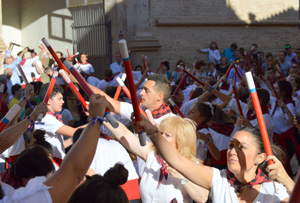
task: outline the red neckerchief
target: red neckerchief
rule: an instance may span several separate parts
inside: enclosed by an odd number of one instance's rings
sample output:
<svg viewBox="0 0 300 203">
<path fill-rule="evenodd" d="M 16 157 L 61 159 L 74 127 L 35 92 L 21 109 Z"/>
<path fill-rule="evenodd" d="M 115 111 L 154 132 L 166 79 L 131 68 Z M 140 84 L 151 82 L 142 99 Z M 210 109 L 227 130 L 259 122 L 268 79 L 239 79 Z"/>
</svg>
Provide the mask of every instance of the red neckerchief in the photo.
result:
<svg viewBox="0 0 300 203">
<path fill-rule="evenodd" d="M 108 141 L 112 139 L 111 137 L 106 134 L 102 132 L 100 132 L 99 138 L 100 138 L 104 139 Z"/>
<path fill-rule="evenodd" d="M 54 116 L 55 118 L 61 122 L 63 122 L 62 119 L 62 115 L 58 113 L 52 113 L 49 109 L 47 113 L 48 114 Z"/>
<path fill-rule="evenodd" d="M 84 63 L 81 63 L 79 64 L 86 65 L 88 64 L 88 62 Z"/>
<path fill-rule="evenodd" d="M 247 119 L 250 121 L 256 119 L 256 116 L 255 111 L 249 109 L 247 113 Z M 266 107 L 262 107 L 262 113 L 264 114 L 268 114 L 269 113 L 268 106 L 264 106 Z"/>
<path fill-rule="evenodd" d="M 167 165 L 165 163 L 163 159 L 157 151 L 156 155 L 157 161 L 161 164 L 160 173 L 159 179 L 159 183 L 158 188 L 161 183 L 164 176 L 167 180 L 168 176 Z"/>
<path fill-rule="evenodd" d="M 113 80 L 114 78 L 114 76 L 108 77 L 109 76 L 105 76 L 104 80 L 107 82 L 109 82 Z"/>
<path fill-rule="evenodd" d="M 208 129 L 208 125 L 206 124 L 201 124 L 197 126 L 197 131 L 201 130 L 202 129 L 206 129 L 204 128 Z"/>
<path fill-rule="evenodd" d="M 292 103 L 294 107 L 295 105 L 295 101 L 292 99 L 286 97 L 284 98 L 283 99 L 283 100 L 286 105 L 290 103 Z M 276 104 L 274 109 L 271 115 L 272 117 L 275 112 L 277 108 L 278 107 L 279 107 L 277 102 L 276 100 Z"/>
<path fill-rule="evenodd" d="M 227 90 L 229 90 L 230 86 L 228 83 L 223 83 L 223 84 L 220 89 Z"/>
<path fill-rule="evenodd" d="M 230 184 L 234 187 L 236 192 L 239 194 L 242 187 L 250 187 L 266 182 L 271 182 L 272 180 L 267 177 L 261 170 L 259 167 L 255 178 L 249 182 L 247 183 L 240 183 L 235 177 L 233 173 L 232 173 L 228 170 L 227 174 L 227 178 Z"/>
<path fill-rule="evenodd" d="M 3 183 L 5 183 L 9 185 L 15 189 L 17 189 L 23 186 L 22 183 L 22 181 L 18 178 L 11 172 L 11 168 L 7 168 L 9 169 L 4 170 L 1 175 L 1 179 Z"/>
<path fill-rule="evenodd" d="M 162 105 L 153 111 L 152 110 L 152 115 L 154 119 L 157 119 L 169 113 L 171 113 L 171 110 L 169 106 L 165 103 L 162 104 Z"/>
<path fill-rule="evenodd" d="M 232 123 L 218 123 L 214 121 L 212 121 L 210 125 L 209 123 L 209 128 L 210 128 L 219 133 L 229 137 L 231 135 L 234 128 L 234 124 Z"/>
</svg>

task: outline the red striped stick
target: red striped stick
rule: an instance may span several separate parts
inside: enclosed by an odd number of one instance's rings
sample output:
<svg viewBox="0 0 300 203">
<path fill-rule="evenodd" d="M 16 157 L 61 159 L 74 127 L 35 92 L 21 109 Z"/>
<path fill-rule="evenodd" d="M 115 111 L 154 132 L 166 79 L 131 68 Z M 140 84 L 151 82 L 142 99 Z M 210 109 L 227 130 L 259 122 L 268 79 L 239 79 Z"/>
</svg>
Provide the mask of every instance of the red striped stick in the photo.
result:
<svg viewBox="0 0 300 203">
<path fill-rule="evenodd" d="M 114 100 L 118 100 L 120 94 L 122 89 L 121 85 L 118 85 L 116 92 L 114 96 Z M 126 78 L 126 74 L 125 72 L 122 76 L 121 80 L 124 82 Z"/>
<path fill-rule="evenodd" d="M 21 68 L 20 64 L 17 65 L 18 70 L 21 75 L 21 76 L 23 79 L 25 83 L 25 84 L 29 84 L 29 83 L 26 76 L 23 71 L 22 66 Z"/>
<path fill-rule="evenodd" d="M 119 85 L 123 90 L 128 98 L 132 101 L 131 97 L 130 92 L 122 80 L 118 77 L 116 79 Z M 139 105 L 139 107 L 140 113 L 143 114 L 143 115 L 146 119 L 147 117 L 145 113 Z"/>
<path fill-rule="evenodd" d="M 72 65 L 68 60 L 65 60 L 64 63 L 65 66 L 69 69 L 72 74 L 76 79 L 81 87 L 89 97 L 93 94 L 94 94 L 93 90 L 90 87 L 86 81 L 82 76 Z M 106 110 L 105 117 L 109 122 L 112 126 L 113 128 L 117 128 L 119 125 L 119 124 L 108 110 L 107 108 Z"/>
<path fill-rule="evenodd" d="M 69 86 L 72 91 L 77 97 L 78 99 L 85 109 L 86 110 L 88 110 L 88 105 L 82 96 L 79 92 L 74 84 L 71 80 L 68 75 L 65 71 L 61 69 L 62 70 L 59 70 L 60 75 L 62 76 L 65 81 Z"/>
<path fill-rule="evenodd" d="M 230 72 L 233 67 L 233 60 L 231 60 L 231 64 L 225 74 L 228 79 L 228 77 Z M 219 88 L 221 88 L 225 82 L 226 81 L 222 80 L 219 85 Z"/>
<path fill-rule="evenodd" d="M 188 75 L 186 73 L 182 78 L 180 82 L 175 90 L 172 95 L 177 95 L 179 91 L 183 85 Z"/>
<path fill-rule="evenodd" d="M 18 104 L 14 104 L 12 108 L 9 110 L 1 121 L 0 124 L 0 134 L 4 129 L 16 115 L 21 109 L 21 108 Z"/>
<path fill-rule="evenodd" d="M 180 69 L 193 79 L 201 85 L 204 86 L 205 85 L 204 82 L 201 81 L 186 70 L 180 66 L 178 66 L 176 67 Z"/>
<path fill-rule="evenodd" d="M 50 59 L 51 56 L 47 50 L 46 49 L 42 42 L 41 41 L 39 42 L 41 46 L 38 47 L 43 50 L 44 49 Z"/>
<path fill-rule="evenodd" d="M 66 68 L 58 57 L 55 52 L 51 46 L 45 38 L 42 39 L 42 40 L 45 45 L 51 54 L 52 56 L 55 60 L 60 68 L 61 68 L 66 72 L 69 74 L 70 74 L 70 73 L 67 68 Z"/>
<path fill-rule="evenodd" d="M 183 118 L 185 118 L 185 117 L 182 112 L 181 112 L 179 108 L 171 98 L 168 99 L 168 100 L 170 103 L 174 108 L 179 115 Z"/>
<path fill-rule="evenodd" d="M 232 87 L 233 93 L 234 93 L 238 108 L 240 115 L 241 116 L 243 116 L 244 118 L 244 116 L 240 103 L 237 92 L 234 82 L 231 78 L 230 80 Z"/>
<path fill-rule="evenodd" d="M 72 58 L 80 54 L 79 53 L 79 52 L 75 53 L 74 55 L 70 56 L 69 57 L 67 60 L 71 61 Z"/>
<path fill-rule="evenodd" d="M 48 88 L 44 98 L 43 101 L 43 102 L 47 104 L 49 99 L 50 99 L 51 94 L 53 89 L 56 82 L 56 79 L 58 75 L 58 72 L 56 71 L 54 71 L 53 75 Z M 42 119 L 44 115 L 42 114 L 40 114 L 37 119 L 40 122 Z"/>
<path fill-rule="evenodd" d="M 136 90 L 133 78 L 131 65 L 128 52 L 126 41 L 123 39 L 121 40 L 119 40 L 119 44 L 122 57 L 123 57 L 123 61 L 125 68 L 126 73 L 127 75 L 127 79 L 131 96 L 132 100 L 132 104 L 133 106 L 135 119 L 137 122 L 142 121 L 142 118 L 140 113 L 139 104 L 136 92 Z M 144 129 L 141 129 L 142 133 L 139 134 L 139 139 L 141 147 L 146 145 L 146 135 L 143 130 Z"/>
<path fill-rule="evenodd" d="M 66 49 L 69 59 L 71 57 L 67 46 L 66 45 Z"/>
<path fill-rule="evenodd" d="M 252 75 L 252 73 L 251 72 L 247 72 L 245 76 L 247 81 L 248 86 L 252 99 L 255 109 L 256 114 L 260 129 L 264 146 L 267 156 L 273 155 L 269 138 L 263 115 L 261 108 L 259 99 L 257 93 Z M 280 188 L 277 182 L 274 182 L 274 185 L 276 193 L 280 193 Z M 269 164 L 273 164 L 275 163 L 271 160 L 269 160 L 268 162 Z"/>
<path fill-rule="evenodd" d="M 160 65 L 155 72 L 155 73 L 159 73 L 159 71 L 161 68 L 164 62 L 164 59 L 160 64 Z"/>
<path fill-rule="evenodd" d="M 198 86 L 195 86 L 192 91 L 190 95 L 189 100 L 190 101 L 194 95 L 195 91 L 197 87 Z"/>
</svg>

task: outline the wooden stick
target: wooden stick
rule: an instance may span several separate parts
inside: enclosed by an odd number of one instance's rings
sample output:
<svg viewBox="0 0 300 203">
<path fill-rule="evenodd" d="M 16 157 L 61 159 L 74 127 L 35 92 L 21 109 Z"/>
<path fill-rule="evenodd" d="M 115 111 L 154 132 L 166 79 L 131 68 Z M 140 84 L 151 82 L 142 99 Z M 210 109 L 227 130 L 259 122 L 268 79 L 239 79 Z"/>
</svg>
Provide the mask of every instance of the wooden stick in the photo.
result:
<svg viewBox="0 0 300 203">
<path fill-rule="evenodd" d="M 20 113 L 21 108 L 18 104 L 14 104 L 12 108 L 9 110 L 1 121 L 0 124 L 0 134 L 4 129 L 16 115 L 19 111 Z"/>
<path fill-rule="evenodd" d="M 62 70 L 59 70 L 60 75 L 62 76 L 65 81 L 69 86 L 72 91 L 77 97 L 80 103 L 81 103 L 85 110 L 89 110 L 88 105 L 82 96 L 79 92 L 74 84 L 71 80 L 68 75 L 65 71 L 61 69 Z"/>
<path fill-rule="evenodd" d="M 45 45 L 51 54 L 52 56 L 55 60 L 60 68 L 61 68 L 66 72 L 69 74 L 70 74 L 70 73 L 67 68 L 66 68 L 58 57 L 55 52 L 51 46 L 45 38 L 42 39 L 42 40 Z"/>
<path fill-rule="evenodd" d="M 185 117 L 182 112 L 181 112 L 179 108 L 171 98 L 168 99 L 168 100 L 170 103 L 174 108 L 179 115 L 183 118 L 185 118 Z"/>
<path fill-rule="evenodd" d="M 251 72 L 247 72 L 245 76 L 247 81 L 248 87 L 251 95 L 255 110 L 257 119 L 259 124 L 260 129 L 263 142 L 266 154 L 267 154 L 267 156 L 273 155 L 269 138 L 263 115 L 261 108 L 259 99 L 257 93 L 252 75 L 252 73 Z M 277 186 L 279 186 L 277 182 L 274 182 L 274 185 L 276 193 L 280 193 L 280 188 Z M 268 162 L 269 164 L 273 164 L 275 163 L 271 160 L 269 160 Z"/>
<path fill-rule="evenodd" d="M 55 70 L 51 79 L 50 83 L 44 98 L 43 101 L 43 102 L 47 104 L 49 99 L 50 99 L 51 94 L 53 89 L 56 82 L 56 79 L 58 75 L 58 72 L 56 71 Z M 44 115 L 41 113 L 38 117 L 37 119 L 40 123 Z"/>
<path fill-rule="evenodd" d="M 244 116 L 243 113 L 240 103 L 237 92 L 235 85 L 232 79 L 230 79 L 230 80 L 232 87 L 233 93 L 234 93 L 238 108 L 240 115 L 240 116 Z"/>
<path fill-rule="evenodd" d="M 114 100 L 118 100 L 120 94 L 122 89 L 121 85 L 118 85 L 116 92 L 114 96 Z M 121 80 L 124 82 L 126 78 L 126 74 L 125 72 L 122 76 Z"/>
<path fill-rule="evenodd" d="M 182 68 L 184 67 L 178 66 L 176 67 L 179 69 L 180 69 L 193 79 L 201 85 L 204 86 L 205 85 L 204 82 L 201 81 L 186 70 L 184 69 Z"/>
<path fill-rule="evenodd" d="M 72 65 L 68 60 L 65 60 L 64 63 L 65 66 L 69 69 L 72 74 L 77 80 L 79 84 L 81 87 L 89 97 L 94 93 L 86 81 L 82 76 Z M 116 128 L 120 125 L 119 124 L 109 111 L 110 110 L 106 109 L 105 117 L 109 122 L 112 126 L 112 127 Z"/>
<path fill-rule="evenodd" d="M 142 118 L 140 113 L 139 104 L 137 97 L 136 90 L 133 78 L 131 65 L 128 52 L 126 41 L 123 39 L 119 41 L 119 43 L 121 54 L 123 58 L 123 62 L 125 67 L 125 70 L 127 75 L 127 79 L 131 96 L 132 100 L 132 104 L 133 106 L 135 119 L 137 122 L 142 121 Z M 146 145 L 146 135 L 143 130 L 144 129 L 141 129 L 142 133 L 139 134 L 139 139 L 141 147 Z"/>
<path fill-rule="evenodd" d="M 29 83 L 25 74 L 23 71 L 22 66 L 21 68 L 20 64 L 17 64 L 17 66 L 18 70 L 21 75 L 21 76 L 23 79 L 25 84 L 29 84 Z"/>
</svg>

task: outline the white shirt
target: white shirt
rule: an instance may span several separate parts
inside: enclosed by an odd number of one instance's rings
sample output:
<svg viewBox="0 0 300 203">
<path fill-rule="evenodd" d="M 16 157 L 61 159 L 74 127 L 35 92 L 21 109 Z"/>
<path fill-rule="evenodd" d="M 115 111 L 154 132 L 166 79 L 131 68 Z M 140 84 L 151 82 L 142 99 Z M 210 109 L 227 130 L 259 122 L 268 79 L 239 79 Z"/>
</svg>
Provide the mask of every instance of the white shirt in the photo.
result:
<svg viewBox="0 0 300 203">
<path fill-rule="evenodd" d="M 74 68 L 76 68 L 79 73 L 83 72 L 89 74 L 91 74 L 95 72 L 93 66 L 91 64 L 87 63 L 84 64 L 80 63 L 81 64 L 76 63 L 74 66 Z"/>
<path fill-rule="evenodd" d="M 48 190 L 51 187 L 46 186 L 43 182 L 47 179 L 43 176 L 39 176 L 41 177 L 36 177 L 32 179 L 27 183 L 26 187 L 21 187 L 16 190 L 13 194 L 5 196 L 4 197 L 0 202 L 1 203 L 21 203 L 19 202 L 26 203 L 35 203 L 39 202 L 44 203 L 52 203 L 52 199 L 50 194 Z"/>
<path fill-rule="evenodd" d="M 64 142 L 63 136 L 60 134 L 55 132 L 59 129 L 59 128 L 63 126 L 64 124 L 58 120 L 53 116 L 48 114 L 46 114 L 44 118 L 40 121 L 45 123 L 44 125 L 40 124 L 35 124 L 34 127 L 35 131 L 37 129 L 44 129 L 46 132 L 45 136 L 45 140 L 51 144 L 53 151 L 53 157 L 57 157 L 58 158 L 63 159 L 65 155 Z"/>
<path fill-rule="evenodd" d="M 124 166 L 128 171 L 128 180 L 138 179 L 138 176 L 135 169 L 132 161 L 128 153 L 122 145 L 118 142 L 114 140 L 108 140 L 101 138 L 99 138 L 96 150 L 94 157 L 90 166 L 90 168 L 94 169 L 96 174 L 104 175 L 104 173 L 116 164 L 119 163 L 124 165 Z"/>
<path fill-rule="evenodd" d="M 300 112 L 300 102 L 298 98 L 293 96 L 294 97 L 292 97 L 295 102 L 296 110 L 299 114 Z M 300 90 L 299 90 L 296 92 L 298 96 L 299 94 L 300 96 Z"/>
<path fill-rule="evenodd" d="M 187 113 L 188 113 L 191 107 L 194 103 L 198 102 L 198 98 L 194 98 L 194 99 L 188 101 L 184 103 L 183 104 L 180 109 L 181 113 L 182 112 L 185 117 L 187 117 Z"/>
<path fill-rule="evenodd" d="M 238 203 L 239 201 L 235 192 L 235 190 L 233 186 L 228 182 L 227 177 L 227 171 L 226 169 L 222 170 L 221 171 L 215 168 L 213 168 L 213 176 L 210 194 L 211 197 L 213 202 L 232 203 Z M 289 196 L 285 187 L 281 184 L 280 185 L 280 189 L 281 193 L 277 194 L 278 193 L 275 193 L 273 182 L 266 182 L 261 184 L 259 193 L 254 201 L 254 203 L 278 203 L 282 201 Z"/>
<path fill-rule="evenodd" d="M 103 91 L 106 86 L 117 86 L 119 85 L 117 81 L 116 80 L 117 77 L 120 77 L 121 78 L 123 74 L 124 73 L 121 73 L 119 74 L 112 79 L 112 80 L 108 82 L 104 80 L 104 79 L 99 82 L 96 87 L 101 90 Z"/>
<path fill-rule="evenodd" d="M 201 49 L 202 52 L 209 52 L 209 62 L 212 63 L 217 64 L 215 65 L 220 64 L 220 61 L 221 57 L 218 49 L 213 50 L 209 48 L 206 49 Z M 213 59 L 215 59 L 219 62 L 217 62 Z"/>
<path fill-rule="evenodd" d="M 215 131 L 216 130 L 214 130 L 210 128 L 209 127 L 209 132 L 211 135 L 215 145 L 219 150 L 220 151 L 228 149 L 229 143 L 231 138 L 238 129 L 239 128 L 235 125 L 234 124 L 234 128 L 230 136 L 227 136 Z"/>
<path fill-rule="evenodd" d="M 87 83 L 91 84 L 91 85 L 96 87 L 100 82 L 100 81 L 97 77 L 91 76 L 90 75 L 87 79 Z"/>
<path fill-rule="evenodd" d="M 191 199 L 181 183 L 180 179 L 175 178 L 168 174 L 168 178 L 163 177 L 161 184 L 160 184 L 158 188 L 160 172 L 161 165 L 158 161 L 154 152 L 155 151 L 151 151 L 148 155 L 146 160 L 145 169 L 142 175 L 140 183 L 140 190 L 141 198 L 143 203 L 161 203 L 163 202 L 168 203 L 175 198 L 179 203 L 186 202 L 191 202 Z"/>
<path fill-rule="evenodd" d="M 115 62 L 110 65 L 110 69 L 111 69 L 113 74 L 120 72 L 122 72 L 123 69 L 122 64 L 123 62 L 120 63 L 120 64 L 117 62 Z"/>
<path fill-rule="evenodd" d="M 276 101 L 277 99 L 273 97 L 270 97 L 271 110 L 268 111 L 270 112 L 274 125 L 274 132 L 278 134 L 281 134 L 293 127 L 293 123 L 292 125 L 288 120 L 288 116 L 286 112 L 284 114 L 281 107 L 277 106 L 276 110 L 274 111 L 276 105 Z M 291 103 L 290 103 L 286 105 L 292 114 L 294 117 L 295 115 L 295 106 Z"/>
<path fill-rule="evenodd" d="M 24 138 L 22 135 L 17 141 L 16 143 L 15 143 L 7 149 L 1 154 L 1 157 L 6 158 L 8 158 L 15 155 L 19 155 L 25 148 Z"/>
<path fill-rule="evenodd" d="M 196 85 L 191 85 L 187 86 L 183 91 L 182 89 L 182 92 L 184 96 L 184 98 L 183 103 L 187 102 L 189 99 L 191 91 L 193 90 Z"/>
<path fill-rule="evenodd" d="M 133 105 L 125 102 L 120 102 L 120 113 L 122 117 L 129 119 L 131 119 L 131 115 L 133 111 Z M 145 164 L 145 162 L 141 159 L 138 156 L 138 172 L 139 176 L 142 176 L 144 170 Z M 171 112 L 165 115 L 159 118 L 153 120 L 159 125 L 164 118 L 171 116 L 177 116 Z M 151 141 L 147 136 L 147 141 L 151 142 Z"/>
<path fill-rule="evenodd" d="M 267 114 L 263 114 L 263 116 L 267 130 L 270 142 L 273 143 L 273 136 L 274 124 L 272 119 L 269 113 L 265 113 Z M 229 107 L 237 113 L 237 117 L 241 115 L 240 114 L 238 108 L 237 103 L 235 99 L 231 99 L 228 105 Z M 241 108 L 245 118 L 247 118 L 247 113 L 249 110 L 248 106 L 247 104 L 240 101 Z M 252 126 L 257 128 L 260 129 L 259 124 L 257 118 L 250 120 L 250 122 Z"/>
<path fill-rule="evenodd" d="M 207 148 L 206 144 L 203 140 L 199 139 L 197 139 L 196 144 L 196 157 L 201 160 L 205 161 L 207 158 Z M 197 131 L 205 134 L 207 134 L 209 133 L 209 130 L 206 128 L 204 128 L 200 130 Z"/>
<path fill-rule="evenodd" d="M 31 74 L 32 72 L 36 75 L 35 76 L 36 79 L 40 77 L 40 73 L 39 75 L 36 70 L 36 67 L 33 66 L 34 61 L 35 62 L 41 61 L 39 61 L 39 57 L 37 56 L 33 57 L 35 58 L 26 59 L 26 60 L 23 66 L 22 65 L 22 69 L 29 83 L 33 81 L 32 80 Z M 40 68 L 42 68 L 41 65 Z"/>
</svg>

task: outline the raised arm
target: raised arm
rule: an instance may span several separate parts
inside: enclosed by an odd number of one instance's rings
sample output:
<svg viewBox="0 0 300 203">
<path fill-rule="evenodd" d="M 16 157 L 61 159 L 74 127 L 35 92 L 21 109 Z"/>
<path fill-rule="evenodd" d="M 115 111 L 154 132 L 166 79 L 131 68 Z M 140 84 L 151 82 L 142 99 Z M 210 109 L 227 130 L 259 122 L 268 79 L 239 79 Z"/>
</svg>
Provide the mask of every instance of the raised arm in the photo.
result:
<svg viewBox="0 0 300 203">
<path fill-rule="evenodd" d="M 230 102 L 231 98 L 231 97 L 219 91 L 214 88 L 211 90 L 211 93 L 215 95 L 216 96 L 225 103 L 228 104 Z M 205 90 L 209 91 L 211 88 L 211 86 L 207 83 L 205 83 L 204 88 Z"/>
<path fill-rule="evenodd" d="M 161 134 L 156 127 L 152 125 L 149 121 L 143 118 L 143 121 L 135 123 L 139 127 L 143 127 L 144 130 L 150 138 L 153 143 L 163 157 L 165 161 L 185 177 L 197 185 L 209 190 L 211 188 L 213 173 L 213 169 L 210 167 L 196 164 L 195 162 L 188 159 L 180 155 L 176 148 L 171 145 Z"/>
<path fill-rule="evenodd" d="M 49 191 L 53 202 L 67 202 L 75 188 L 77 187 L 79 183 L 83 178 L 88 169 L 96 150 L 97 142 L 99 137 L 100 131 L 100 122 L 96 121 L 93 125 L 91 120 L 88 125 L 84 130 L 78 141 L 74 145 L 70 151 L 65 158 L 59 170 L 56 172 L 45 181 L 45 184 L 50 187 Z M 105 112 L 105 108 L 112 109 L 112 107 L 105 98 L 99 95 L 94 94 L 90 98 L 90 109 L 94 109 L 89 112 L 91 117 L 103 116 Z"/>
<path fill-rule="evenodd" d="M 89 84 L 89 85 L 94 92 L 94 93 L 99 94 L 105 97 L 110 104 L 111 102 L 112 107 L 113 105 L 114 110 L 113 112 L 119 115 L 120 115 L 120 102 L 116 100 L 115 100 L 106 94 L 106 93 L 99 89 Z"/>
<path fill-rule="evenodd" d="M 113 128 L 109 123 L 105 122 L 104 123 L 104 124 L 109 131 L 114 135 L 116 139 L 120 141 L 125 148 L 134 154 L 138 156 L 145 161 L 146 160 L 148 155 L 151 151 L 150 144 L 151 143 L 147 142 L 146 146 L 141 147 L 139 140 L 137 136 L 135 135 L 130 131 L 121 123 L 119 121 L 119 127 L 117 128 Z"/>
<path fill-rule="evenodd" d="M 30 124 L 31 124 L 31 120 L 34 121 L 36 121 L 39 114 L 42 113 L 45 115 L 47 111 L 47 105 L 44 103 L 40 103 L 42 104 L 37 105 L 33 112 L 30 114 L 29 119 L 24 119 L 20 122 L 7 129 L 0 133 L 0 153 L 2 153 L 8 148 L 14 144 L 23 134 L 27 129 Z"/>
</svg>

